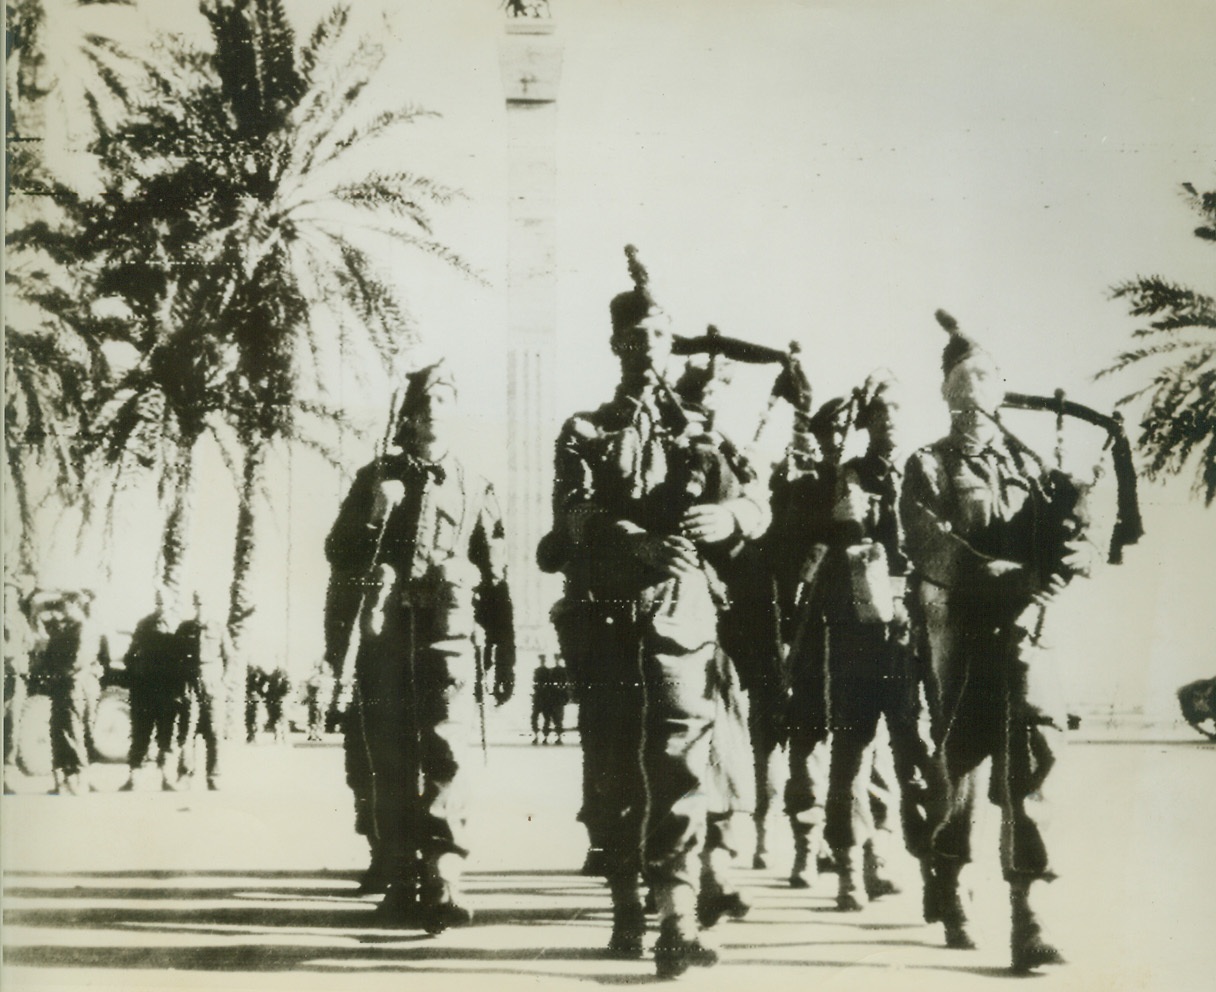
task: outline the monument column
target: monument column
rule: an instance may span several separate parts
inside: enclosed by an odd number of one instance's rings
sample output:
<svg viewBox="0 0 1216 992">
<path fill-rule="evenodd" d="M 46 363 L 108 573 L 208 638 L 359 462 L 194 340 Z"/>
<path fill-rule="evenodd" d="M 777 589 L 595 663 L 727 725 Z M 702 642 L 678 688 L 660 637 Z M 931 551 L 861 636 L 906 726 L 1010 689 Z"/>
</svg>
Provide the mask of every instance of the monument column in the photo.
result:
<svg viewBox="0 0 1216 992">
<path fill-rule="evenodd" d="M 518 645 L 529 653 L 552 649 L 548 610 L 557 593 L 555 582 L 540 573 L 535 563 L 535 546 L 551 525 L 552 458 L 556 427 L 553 403 L 556 341 L 556 238 L 555 234 L 557 93 L 562 61 L 562 43 L 554 36 L 555 22 L 543 15 L 548 5 L 529 4 L 507 20 L 499 53 L 507 107 L 508 154 L 508 333 L 507 340 L 508 470 L 506 506 L 512 585 L 515 602 Z"/>
</svg>

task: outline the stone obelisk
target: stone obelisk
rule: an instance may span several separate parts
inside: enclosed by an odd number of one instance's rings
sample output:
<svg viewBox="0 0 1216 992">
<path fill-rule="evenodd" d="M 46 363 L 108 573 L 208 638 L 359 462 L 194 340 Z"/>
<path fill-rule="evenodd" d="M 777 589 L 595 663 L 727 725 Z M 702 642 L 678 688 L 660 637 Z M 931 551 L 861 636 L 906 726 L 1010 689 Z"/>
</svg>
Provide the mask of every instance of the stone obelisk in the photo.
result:
<svg viewBox="0 0 1216 992">
<path fill-rule="evenodd" d="M 551 650 L 552 639 L 547 612 L 557 594 L 554 581 L 540 573 L 535 564 L 535 545 L 550 527 L 553 448 L 556 426 L 553 401 L 556 341 L 556 238 L 555 231 L 557 94 L 562 62 L 562 44 L 555 34 L 555 22 L 547 16 L 516 16 L 507 19 L 499 53 L 507 107 L 508 155 L 508 329 L 507 348 L 508 470 L 506 505 L 511 574 L 519 648 L 531 653 Z"/>
</svg>

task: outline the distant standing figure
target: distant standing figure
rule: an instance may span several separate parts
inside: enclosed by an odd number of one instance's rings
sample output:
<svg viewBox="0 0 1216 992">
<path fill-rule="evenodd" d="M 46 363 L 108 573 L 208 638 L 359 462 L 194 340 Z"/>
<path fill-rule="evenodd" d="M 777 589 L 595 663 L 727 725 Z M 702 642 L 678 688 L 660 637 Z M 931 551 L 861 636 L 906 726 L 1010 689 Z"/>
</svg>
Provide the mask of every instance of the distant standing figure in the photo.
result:
<svg viewBox="0 0 1216 992">
<path fill-rule="evenodd" d="M 568 673 L 564 666 L 557 662 L 549 667 L 547 655 L 541 654 L 539 665 L 534 672 L 531 725 L 533 736 L 532 744 L 548 744 L 552 733 L 556 744 L 561 744 L 564 731 L 564 710 L 571 697 Z"/>
<path fill-rule="evenodd" d="M 128 686 L 131 721 L 131 742 L 128 756 L 129 778 L 120 791 L 133 791 L 136 775 L 146 762 L 150 746 L 155 742 L 157 765 L 161 773 L 162 789 L 172 789 L 170 761 L 174 748 L 175 699 L 180 696 L 181 661 L 171 615 L 164 592 L 158 592 L 155 609 L 137 624 L 124 658 Z"/>
<path fill-rule="evenodd" d="M 5 579 L 4 588 L 4 624 L 3 633 L 4 655 L 4 789 L 5 794 L 12 792 L 11 785 L 18 777 L 17 754 L 20 738 L 21 717 L 27 698 L 30 660 L 34 639 L 27 615 L 23 590 L 18 582 Z"/>
<path fill-rule="evenodd" d="M 50 724 L 55 785 L 51 793 L 77 795 L 92 788 L 87 781 L 90 759 L 93 718 L 100 695 L 100 681 L 106 649 L 105 642 L 90 617 L 91 594 L 70 592 L 51 605 L 45 617 L 47 636 L 43 659 L 51 701 Z"/>
<path fill-rule="evenodd" d="M 285 743 L 287 738 L 286 700 L 291 690 L 291 682 L 285 670 L 278 666 L 267 675 L 263 690 L 267 717 L 266 728 L 271 734 L 274 741 L 278 743 Z"/>
<path fill-rule="evenodd" d="M 205 771 L 208 790 L 215 791 L 219 788 L 221 763 L 220 756 L 225 700 L 225 678 L 233 653 L 230 639 L 224 626 L 211 616 L 200 593 L 193 594 L 194 615 L 180 624 L 176 634 L 183 664 L 184 691 L 181 703 L 179 739 L 181 754 L 179 768 L 181 784 L 188 787 L 194 775 L 196 761 L 194 752 L 196 735 L 203 737 L 206 753 Z"/>
</svg>

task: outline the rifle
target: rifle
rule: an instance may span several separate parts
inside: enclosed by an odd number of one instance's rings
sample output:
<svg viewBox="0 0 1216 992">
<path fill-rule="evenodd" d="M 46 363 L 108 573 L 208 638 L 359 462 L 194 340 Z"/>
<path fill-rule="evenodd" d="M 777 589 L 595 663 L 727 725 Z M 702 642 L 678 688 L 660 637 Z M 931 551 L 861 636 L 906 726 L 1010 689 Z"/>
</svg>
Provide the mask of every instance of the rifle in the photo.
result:
<svg viewBox="0 0 1216 992">
<path fill-rule="evenodd" d="M 355 677 L 355 659 L 361 638 L 359 627 L 367 602 L 367 592 L 373 580 L 389 515 L 387 513 L 378 528 L 369 562 L 359 580 L 360 593 L 357 606 L 346 633 L 346 643 L 334 692 L 334 709 L 349 704 L 353 696 Z M 403 399 L 403 391 L 400 387 L 393 392 L 388 421 L 384 432 L 376 448 L 376 485 L 382 481 L 383 464 L 396 433 L 398 411 Z"/>
<path fill-rule="evenodd" d="M 1049 397 L 1010 392 L 1006 393 L 1002 405 L 1007 408 L 1056 413 L 1058 429 L 1062 428 L 1063 416 L 1070 416 L 1103 429 L 1108 434 L 1103 449 L 1110 448 L 1117 482 L 1117 515 L 1110 542 L 1108 562 L 1112 564 L 1122 563 L 1123 547 L 1136 543 L 1145 534 L 1138 500 L 1136 476 L 1131 447 L 1125 431 L 1121 414 L 1106 415 L 1086 406 L 1066 399 L 1063 390 L 1056 390 L 1053 396 Z M 1033 454 L 1028 445 L 1016 438 L 998 419 L 997 423 L 1019 446 Z"/>
</svg>

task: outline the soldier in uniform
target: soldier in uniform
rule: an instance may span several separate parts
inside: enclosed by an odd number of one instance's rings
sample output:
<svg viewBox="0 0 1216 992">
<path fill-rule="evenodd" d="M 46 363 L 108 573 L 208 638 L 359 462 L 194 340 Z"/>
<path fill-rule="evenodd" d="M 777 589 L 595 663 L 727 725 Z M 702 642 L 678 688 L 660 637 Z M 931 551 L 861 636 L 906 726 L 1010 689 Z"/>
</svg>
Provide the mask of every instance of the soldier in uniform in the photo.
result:
<svg viewBox="0 0 1216 992">
<path fill-rule="evenodd" d="M 867 814 L 875 738 L 880 718 L 886 721 L 896 774 L 905 842 L 913 856 L 923 861 L 928 853 L 930 780 L 932 776 L 930 746 L 920 730 L 920 671 L 909 645 L 909 620 L 904 598 L 908 565 L 898 505 L 901 472 L 897 464 L 900 420 L 899 387 L 889 372 L 870 376 L 857 400 L 856 426 L 869 432 L 867 453 L 842 465 L 837 482 L 827 552 L 821 567 L 823 617 L 826 629 L 829 728 L 831 736 L 825 831 L 839 878 L 837 905 L 842 910 L 860 910 L 867 900 L 894 890 L 880 872 L 881 861 L 873 830 L 859 836 L 858 809 Z"/>
<path fill-rule="evenodd" d="M 700 848 L 704 840 L 707 812 L 706 781 L 714 707 L 709 681 L 718 651 L 716 624 L 725 595 L 709 557 L 746 537 L 760 535 L 767 522 L 767 507 L 744 496 L 723 498 L 730 467 L 723 453 L 688 415 L 660 375 L 672 347 L 670 320 L 649 291 L 648 277 L 631 246 L 626 249 L 635 286 L 611 301 L 612 347 L 620 363 L 621 381 L 613 399 L 593 412 L 577 414 L 567 421 L 557 439 L 553 538 L 542 552 L 543 563 L 566 572 L 565 596 L 556 617 L 568 662 L 579 656 L 580 727 L 586 761 L 587 795 L 582 814 L 594 843 L 601 843 L 614 908 L 610 953 L 633 958 L 642 955 L 644 916 L 639 886 L 643 873 L 654 892 L 660 924 L 655 963 L 660 977 L 675 977 L 693 964 L 714 964 L 717 954 L 700 940 L 696 915 Z"/>
<path fill-rule="evenodd" d="M 180 643 L 176 636 L 165 590 L 157 591 L 155 610 L 137 623 L 124 658 L 131 719 L 131 740 L 128 758 L 129 778 L 119 791 L 133 791 L 136 787 L 136 776 L 147 760 L 149 748 L 155 743 L 157 765 L 160 770 L 163 790 L 172 789 L 174 745 L 175 702 L 182 692 L 177 683 L 181 676 L 182 662 L 179 653 Z"/>
<path fill-rule="evenodd" d="M 809 863 L 828 870 L 831 861 L 823 840 L 827 775 L 827 715 L 824 598 L 827 588 L 819 573 L 827 547 L 838 469 L 850 409 L 846 400 L 838 397 L 824 402 L 813 416 L 796 417 L 794 442 L 772 482 L 773 522 L 764 544 L 774 577 L 783 637 L 787 644 L 791 694 L 786 710 L 790 772 L 785 785 L 784 806 L 793 834 L 795 855 L 789 882 L 793 888 L 807 888 Z"/>
<path fill-rule="evenodd" d="M 1043 659 L 1053 599 L 1072 575 L 1084 573 L 1091 559 L 1082 520 L 1052 514 L 1045 470 L 1035 456 L 1002 428 L 996 415 L 1005 391 L 994 359 L 958 330 L 955 320 L 940 310 L 936 317 L 951 336 L 943 352 L 943 394 L 951 414 L 951 428 L 946 437 L 916 452 L 907 463 L 901 504 L 919 609 L 923 612 L 923 642 L 932 666 L 930 704 L 940 764 L 946 780 L 945 804 L 932 832 L 933 894 L 925 908 L 944 925 L 948 947 L 974 947 L 959 889 L 959 873 L 971 858 L 970 839 L 978 768 L 992 759 L 990 797 L 1002 811 L 1000 854 L 1012 906 L 1011 949 L 1013 968 L 1020 972 L 1063 961 L 1060 952 L 1046 939 L 1031 900 L 1031 887 L 1055 878 L 1044 829 L 1044 789 L 1066 721 L 1059 698 L 1046 691 L 1052 661 Z"/>
<path fill-rule="evenodd" d="M 53 768 L 55 780 L 54 794 L 78 795 L 93 788 L 87 780 L 91 759 L 93 721 L 100 694 L 100 678 L 108 659 L 106 642 L 91 617 L 92 593 L 71 591 L 63 593 L 57 601 L 49 605 L 43 621 L 47 634 L 43 655 L 43 666 L 51 700 L 50 724 Z"/>
<path fill-rule="evenodd" d="M 456 901 L 459 873 L 468 851 L 471 787 L 468 748 L 475 724 L 480 661 L 472 638 L 478 625 L 485 631 L 486 656 L 494 671 L 493 697 L 501 704 L 511 697 L 514 685 L 514 626 L 506 575 L 506 539 L 497 500 L 490 484 L 467 468 L 451 451 L 457 385 L 442 361 L 410 375 L 402 407 L 396 414 L 395 449 L 359 471 L 325 544 L 334 582 L 367 583 L 358 597 L 335 592 L 330 601 L 354 603 L 360 628 L 353 697 L 345 720 L 362 748 L 364 766 L 355 770 L 356 800 L 365 802 L 374 866 L 388 884 L 378 912 L 386 923 L 434 932 L 469 922 L 471 914 Z M 329 618 L 334 627 L 351 629 L 352 616 Z"/>
<path fill-rule="evenodd" d="M 4 656 L 4 773 L 4 793 L 12 792 L 12 785 L 19 777 L 17 758 L 20 741 L 21 718 L 27 700 L 31 653 L 34 647 L 34 638 L 26 611 L 26 590 L 21 582 L 6 578 L 4 582 L 4 627 L 3 634 Z"/>
<path fill-rule="evenodd" d="M 226 678 L 233 659 L 233 647 L 226 627 L 213 616 L 202 594 L 196 590 L 192 595 L 193 615 L 182 621 L 176 632 L 178 656 L 182 665 L 178 744 L 181 751 L 179 765 L 179 787 L 188 788 L 192 782 L 196 764 L 196 737 L 201 736 L 204 742 L 206 784 L 209 791 L 218 791 L 220 784 Z"/>
</svg>

